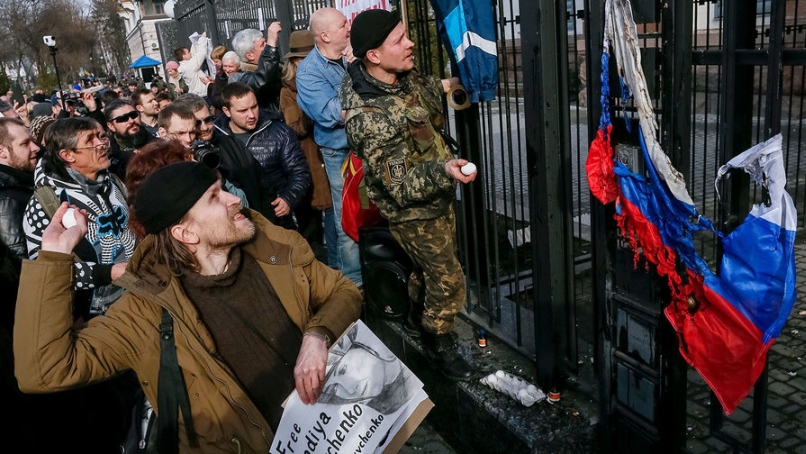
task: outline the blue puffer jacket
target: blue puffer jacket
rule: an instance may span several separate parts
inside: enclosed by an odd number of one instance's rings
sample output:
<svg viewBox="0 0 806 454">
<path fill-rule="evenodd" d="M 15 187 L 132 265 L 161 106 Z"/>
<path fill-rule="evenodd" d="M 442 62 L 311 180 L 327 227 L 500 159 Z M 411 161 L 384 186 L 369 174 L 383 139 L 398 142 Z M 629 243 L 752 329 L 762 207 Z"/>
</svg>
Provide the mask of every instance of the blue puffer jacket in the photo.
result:
<svg viewBox="0 0 806 454">
<path fill-rule="evenodd" d="M 311 186 L 311 177 L 308 165 L 295 132 L 283 122 L 269 120 L 265 113 L 261 110 L 257 128 L 252 132 L 247 142 L 246 147 L 262 167 L 264 177 L 276 191 L 279 197 L 286 201 L 292 211 L 296 210 L 299 205 L 307 196 Z M 226 135 L 234 136 L 229 124 L 229 117 L 223 116 L 216 121 L 217 130 Z"/>
</svg>

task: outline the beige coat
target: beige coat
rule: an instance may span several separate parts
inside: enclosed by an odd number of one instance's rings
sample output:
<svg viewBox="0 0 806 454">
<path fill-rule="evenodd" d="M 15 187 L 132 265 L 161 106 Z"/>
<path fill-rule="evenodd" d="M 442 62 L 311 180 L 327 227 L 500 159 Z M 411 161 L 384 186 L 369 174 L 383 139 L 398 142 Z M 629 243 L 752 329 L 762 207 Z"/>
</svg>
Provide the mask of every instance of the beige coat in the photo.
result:
<svg viewBox="0 0 806 454">
<path fill-rule="evenodd" d="M 280 105 L 286 124 L 296 132 L 310 169 L 312 182 L 312 194 L 311 207 L 321 211 L 332 207 L 333 205 L 330 186 L 318 145 L 314 141 L 312 128 L 313 124 L 298 105 L 297 100 L 297 89 L 295 83 L 285 82 L 280 94 Z"/>
</svg>

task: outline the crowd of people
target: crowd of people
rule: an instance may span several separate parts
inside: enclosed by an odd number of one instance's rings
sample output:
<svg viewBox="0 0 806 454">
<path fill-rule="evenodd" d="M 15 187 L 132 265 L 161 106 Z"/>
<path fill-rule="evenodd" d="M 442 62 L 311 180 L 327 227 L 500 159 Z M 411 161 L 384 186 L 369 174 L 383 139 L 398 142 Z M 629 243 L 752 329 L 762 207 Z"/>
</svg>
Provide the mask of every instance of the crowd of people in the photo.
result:
<svg viewBox="0 0 806 454">
<path fill-rule="evenodd" d="M 5 304 L 0 331 L 4 382 L 2 401 L 10 404 L 15 416 L 5 427 L 35 452 L 75 445 L 81 452 L 118 452 L 157 447 L 158 451 L 267 452 L 282 414 L 281 402 L 296 388 L 305 404 L 315 403 L 324 388 L 327 347 L 361 314 L 362 280 L 358 245 L 342 229 L 343 164 L 351 151 L 363 161 L 368 194 L 415 265 L 408 287 L 418 323 L 409 332 L 422 338 L 429 358 L 451 380 L 472 378 L 473 368 L 457 351 L 452 325 L 465 300 L 464 276 L 456 255 L 455 219 L 452 206 L 457 183 L 470 183 L 477 175 L 461 173 L 466 160 L 454 157 L 441 134 L 444 124 L 441 97 L 458 79 L 440 80 L 419 74 L 414 68 L 413 47 L 398 13 L 381 10 L 364 11 L 350 24 L 340 11 L 326 7 L 311 14 L 310 29 L 291 32 L 289 52 L 281 57 L 277 48 L 282 25 L 274 21 L 265 32 L 246 28 L 232 37 L 231 48 L 212 46 L 205 34 L 195 35 L 190 48 L 179 47 L 166 65 L 167 81 L 155 76 L 149 86 L 134 78 L 119 84 L 79 86 L 68 92 L 34 93 L 21 104 L 0 96 L 0 291 L 17 304 Z M 141 418 L 155 430 L 133 430 Z"/>
</svg>

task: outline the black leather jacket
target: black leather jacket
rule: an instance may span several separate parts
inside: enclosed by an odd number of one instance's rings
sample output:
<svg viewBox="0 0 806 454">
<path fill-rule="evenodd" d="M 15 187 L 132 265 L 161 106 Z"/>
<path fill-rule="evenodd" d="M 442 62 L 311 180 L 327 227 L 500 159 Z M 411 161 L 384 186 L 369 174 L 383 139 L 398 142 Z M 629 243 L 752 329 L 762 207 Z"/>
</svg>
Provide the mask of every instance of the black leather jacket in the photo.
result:
<svg viewBox="0 0 806 454">
<path fill-rule="evenodd" d="M 282 117 L 279 106 L 279 98 L 282 85 L 281 77 L 282 73 L 282 69 L 280 61 L 279 50 L 275 47 L 266 45 L 260 55 L 257 66 L 257 70 L 253 71 L 243 71 L 237 81 L 249 85 L 255 92 L 259 106 L 264 109 L 271 119 L 281 119 Z"/>
<path fill-rule="evenodd" d="M 16 265 L 20 266 L 22 259 L 28 259 L 26 239 L 22 226 L 25 209 L 33 194 L 34 180 L 34 175 L 0 164 L 0 239 L 8 248 L 12 256 L 16 258 Z"/>
<path fill-rule="evenodd" d="M 277 196 L 277 191 L 271 186 L 269 181 L 263 177 L 263 173 L 259 164 L 242 143 L 235 138 L 224 134 L 216 129 L 211 144 L 219 149 L 220 163 L 218 169 L 226 179 L 244 192 L 251 208 L 260 213 L 274 224 L 289 229 L 295 229 L 293 221 L 289 215 L 278 219 L 271 203 Z"/>
<path fill-rule="evenodd" d="M 134 154 L 134 150 L 139 148 L 152 141 L 158 139 L 150 133 L 141 124 L 141 129 L 137 136 L 130 139 L 131 143 L 120 143 L 123 139 L 110 132 L 110 149 L 109 154 L 110 166 L 108 170 L 118 176 L 121 180 L 125 180 L 126 175 L 126 170 L 128 162 Z"/>
<path fill-rule="evenodd" d="M 274 188 L 279 196 L 285 201 L 294 212 L 301 202 L 306 199 L 311 186 L 311 177 L 308 165 L 295 132 L 284 123 L 269 120 L 261 110 L 258 126 L 251 134 L 245 146 L 263 169 L 263 176 Z M 217 132 L 227 135 L 233 136 L 227 116 L 216 121 Z"/>
</svg>

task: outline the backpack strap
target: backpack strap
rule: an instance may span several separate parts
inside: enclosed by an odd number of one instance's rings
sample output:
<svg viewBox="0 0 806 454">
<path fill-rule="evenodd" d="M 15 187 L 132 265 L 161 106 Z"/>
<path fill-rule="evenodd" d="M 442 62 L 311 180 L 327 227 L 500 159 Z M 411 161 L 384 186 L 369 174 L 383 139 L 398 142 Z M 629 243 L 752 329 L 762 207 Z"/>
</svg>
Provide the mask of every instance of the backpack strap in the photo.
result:
<svg viewBox="0 0 806 454">
<path fill-rule="evenodd" d="M 125 185 L 121 179 L 114 173 L 110 171 L 108 174 L 109 177 L 112 182 L 124 196 L 124 199 L 128 199 L 128 191 Z"/>
<path fill-rule="evenodd" d="M 52 187 L 43 185 L 37 185 L 34 190 L 35 199 L 41 204 L 43 210 L 49 219 L 51 219 L 61 204 L 56 195 L 55 191 Z"/>
<path fill-rule="evenodd" d="M 157 418 L 156 429 L 157 451 L 161 454 L 179 454 L 179 439 L 178 418 L 181 409 L 189 443 L 192 447 L 199 447 L 198 439 L 196 434 L 190 409 L 190 402 L 186 386 L 177 357 L 173 331 L 173 321 L 167 309 L 163 308 L 161 322 L 159 327 L 161 348 L 160 365 L 158 380 L 158 407 L 160 412 Z"/>
<path fill-rule="evenodd" d="M 34 195 L 37 201 L 41 206 L 48 219 L 52 219 L 54 214 L 58 209 L 61 203 L 56 195 L 55 191 L 52 187 L 44 185 L 37 185 L 34 190 Z M 75 253 L 71 254 L 75 262 L 82 262 L 82 259 L 78 257 Z"/>
</svg>

